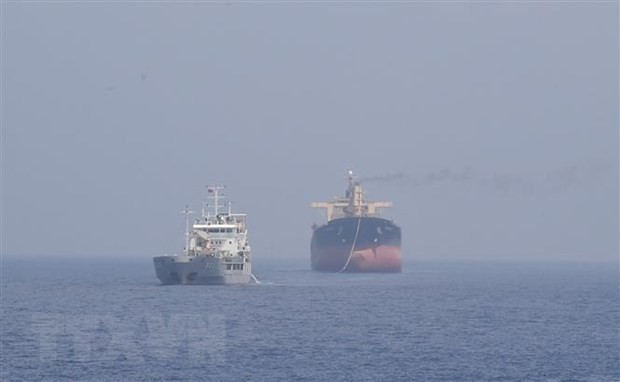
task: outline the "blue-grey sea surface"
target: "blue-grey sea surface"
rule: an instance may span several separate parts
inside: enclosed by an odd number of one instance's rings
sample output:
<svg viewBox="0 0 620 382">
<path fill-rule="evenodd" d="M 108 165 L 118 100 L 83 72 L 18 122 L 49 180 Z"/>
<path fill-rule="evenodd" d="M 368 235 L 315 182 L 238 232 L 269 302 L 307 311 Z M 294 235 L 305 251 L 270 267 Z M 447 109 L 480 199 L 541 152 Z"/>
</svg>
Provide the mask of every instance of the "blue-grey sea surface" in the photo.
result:
<svg viewBox="0 0 620 382">
<path fill-rule="evenodd" d="M 3 259 L 2 274 L 1 381 L 321 381 L 620 381 L 619 350 L 620 311 L 617 263 L 585 262 L 456 261 L 409 261 L 401 274 L 328 274 L 311 272 L 307 260 L 271 260 L 254 257 L 254 270 L 261 283 L 241 286 L 161 286 L 155 276 L 151 259 L 78 260 L 74 259 Z"/>
</svg>

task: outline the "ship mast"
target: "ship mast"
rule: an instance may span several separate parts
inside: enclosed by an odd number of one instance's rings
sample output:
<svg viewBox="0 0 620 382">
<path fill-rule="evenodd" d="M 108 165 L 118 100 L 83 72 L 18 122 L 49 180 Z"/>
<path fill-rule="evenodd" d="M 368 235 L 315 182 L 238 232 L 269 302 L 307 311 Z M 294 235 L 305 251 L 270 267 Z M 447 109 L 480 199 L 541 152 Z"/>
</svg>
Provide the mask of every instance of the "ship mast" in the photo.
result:
<svg viewBox="0 0 620 382">
<path fill-rule="evenodd" d="M 189 206 L 187 205 L 186 204 L 186 208 L 179 212 L 186 215 L 186 220 L 185 241 L 185 255 L 188 255 L 189 251 L 190 235 L 189 225 L 190 215 L 194 212 L 189 210 Z"/>
<path fill-rule="evenodd" d="M 310 207 L 327 209 L 327 220 L 330 221 L 335 218 L 350 217 L 367 217 L 377 216 L 380 208 L 392 207 L 392 202 L 370 202 L 365 200 L 360 182 L 354 179 L 353 171 L 349 170 L 347 175 L 348 183 L 348 187 L 345 193 L 344 197 L 336 198 L 332 201 L 328 202 L 312 202 Z"/>
<path fill-rule="evenodd" d="M 209 194 L 213 194 L 213 196 L 208 197 L 214 199 L 214 213 L 216 217 L 218 215 L 219 207 L 225 207 L 219 205 L 219 198 L 223 196 L 224 195 L 220 195 L 220 191 L 225 189 L 226 187 L 225 186 L 215 185 L 211 185 L 206 187 Z"/>
</svg>

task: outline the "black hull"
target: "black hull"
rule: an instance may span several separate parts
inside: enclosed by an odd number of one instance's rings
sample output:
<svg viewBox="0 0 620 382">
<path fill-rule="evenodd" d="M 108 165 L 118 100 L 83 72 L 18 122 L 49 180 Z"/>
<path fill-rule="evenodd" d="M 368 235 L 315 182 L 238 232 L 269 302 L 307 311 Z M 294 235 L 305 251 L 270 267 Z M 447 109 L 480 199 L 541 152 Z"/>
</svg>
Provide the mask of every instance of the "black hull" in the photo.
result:
<svg viewBox="0 0 620 382">
<path fill-rule="evenodd" d="M 372 217 L 348 217 L 333 220 L 326 224 L 315 229 L 311 240 L 311 265 L 313 270 L 329 272 L 400 272 L 402 268 L 401 237 L 401 231 L 399 227 L 387 219 Z"/>
</svg>

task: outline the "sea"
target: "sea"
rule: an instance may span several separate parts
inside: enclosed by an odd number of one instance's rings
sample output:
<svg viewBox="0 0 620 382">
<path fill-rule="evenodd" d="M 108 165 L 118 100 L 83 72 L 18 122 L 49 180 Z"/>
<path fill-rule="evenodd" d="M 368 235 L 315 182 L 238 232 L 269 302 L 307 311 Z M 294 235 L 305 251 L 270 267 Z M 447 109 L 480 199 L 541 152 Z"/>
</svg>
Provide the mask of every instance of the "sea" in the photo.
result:
<svg viewBox="0 0 620 382">
<path fill-rule="evenodd" d="M 399 274 L 334 274 L 311 272 L 308 259 L 262 259 L 255 255 L 253 267 L 259 283 L 239 286 L 161 286 L 156 278 L 151 258 L 70 259 L 66 258 L 19 259 L 2 258 L 1 303 L 1 381 L 555 381 L 620 381 L 620 309 L 618 263 L 561 261 L 411 260 Z"/>
</svg>

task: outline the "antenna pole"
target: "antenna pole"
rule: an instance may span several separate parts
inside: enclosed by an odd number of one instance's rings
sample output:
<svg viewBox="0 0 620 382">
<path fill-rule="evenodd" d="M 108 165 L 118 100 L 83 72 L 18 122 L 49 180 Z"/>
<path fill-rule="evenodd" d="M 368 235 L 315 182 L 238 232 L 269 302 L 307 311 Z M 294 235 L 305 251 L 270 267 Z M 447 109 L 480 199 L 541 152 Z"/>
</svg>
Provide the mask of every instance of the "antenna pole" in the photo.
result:
<svg viewBox="0 0 620 382">
<path fill-rule="evenodd" d="M 187 256 L 189 252 L 190 234 L 189 227 L 189 223 L 190 215 L 194 212 L 189 210 L 189 206 L 187 204 L 185 210 L 184 210 L 180 212 L 186 215 L 186 219 L 185 242 L 185 253 Z"/>
<path fill-rule="evenodd" d="M 219 190 L 217 186 L 215 187 L 214 188 L 214 192 L 215 210 L 215 216 L 219 215 L 218 214 L 218 206 L 219 208 L 218 202 Z"/>
</svg>

